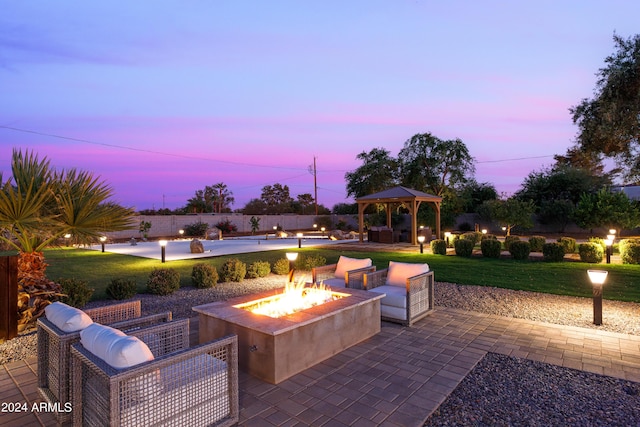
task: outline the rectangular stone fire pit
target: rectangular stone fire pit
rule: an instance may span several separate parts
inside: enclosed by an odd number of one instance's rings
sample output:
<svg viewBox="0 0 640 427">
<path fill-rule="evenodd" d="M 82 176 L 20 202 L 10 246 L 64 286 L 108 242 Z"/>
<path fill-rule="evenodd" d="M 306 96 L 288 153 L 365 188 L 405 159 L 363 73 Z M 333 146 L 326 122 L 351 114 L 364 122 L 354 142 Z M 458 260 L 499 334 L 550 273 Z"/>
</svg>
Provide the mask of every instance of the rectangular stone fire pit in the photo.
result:
<svg viewBox="0 0 640 427">
<path fill-rule="evenodd" d="M 354 289 L 341 289 L 339 293 L 347 296 L 311 308 L 278 318 L 255 314 L 242 308 L 233 307 L 271 296 L 282 291 L 269 291 L 199 306 L 193 308 L 199 315 L 199 339 L 201 343 L 232 333 L 238 336 L 240 369 L 269 383 L 276 384 L 380 332 L 380 299 L 385 295 Z"/>
</svg>

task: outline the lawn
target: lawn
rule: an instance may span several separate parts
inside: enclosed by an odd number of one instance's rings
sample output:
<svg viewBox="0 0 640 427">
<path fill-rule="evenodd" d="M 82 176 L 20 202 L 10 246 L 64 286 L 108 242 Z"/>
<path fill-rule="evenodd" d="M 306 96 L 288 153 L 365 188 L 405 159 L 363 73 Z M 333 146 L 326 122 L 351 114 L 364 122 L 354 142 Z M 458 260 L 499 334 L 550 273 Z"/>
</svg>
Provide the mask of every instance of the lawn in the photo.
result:
<svg viewBox="0 0 640 427">
<path fill-rule="evenodd" d="M 328 263 L 336 262 L 340 255 L 358 258 L 371 258 L 378 268 L 385 268 L 390 260 L 408 262 L 427 262 L 435 273 L 436 280 L 466 285 L 490 286 L 563 295 L 590 297 L 592 291 L 586 272 L 590 268 L 604 269 L 610 271 L 604 290 L 604 298 L 623 301 L 640 302 L 640 266 L 633 265 L 601 264 L 596 265 L 570 261 L 551 263 L 539 261 L 516 261 L 508 259 L 493 259 L 478 257 L 469 258 L 413 253 L 348 251 L 337 248 L 331 249 L 304 248 L 299 250 L 300 254 L 320 255 L 326 258 Z M 86 280 L 95 291 L 93 299 L 104 299 L 106 286 L 115 278 L 135 279 L 140 292 L 144 292 L 147 277 L 154 268 L 163 267 L 175 269 L 181 274 L 181 286 L 190 286 L 190 276 L 193 265 L 203 261 L 219 268 L 227 258 L 236 257 L 248 264 L 256 260 L 273 262 L 284 257 L 285 250 L 233 255 L 195 260 L 172 261 L 163 264 L 156 260 L 81 249 L 59 248 L 44 251 L 49 266 L 46 273 L 51 279 L 72 278 Z"/>
</svg>

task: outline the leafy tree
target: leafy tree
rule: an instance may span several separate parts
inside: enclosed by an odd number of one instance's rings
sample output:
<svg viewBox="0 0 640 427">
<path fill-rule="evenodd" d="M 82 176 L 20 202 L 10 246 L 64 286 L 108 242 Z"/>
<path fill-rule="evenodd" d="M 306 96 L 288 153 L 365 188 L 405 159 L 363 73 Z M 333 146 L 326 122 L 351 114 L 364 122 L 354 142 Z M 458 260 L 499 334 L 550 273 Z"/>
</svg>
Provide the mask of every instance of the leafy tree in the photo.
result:
<svg viewBox="0 0 640 427">
<path fill-rule="evenodd" d="M 403 149 L 399 152 L 398 161 L 402 185 L 439 196 L 443 195 L 446 190 L 451 190 L 457 185 L 464 184 L 468 177 L 472 176 L 475 171 L 474 160 L 466 146 L 460 139 L 450 140 L 442 140 L 429 133 L 415 135 L 405 142 Z"/>
<path fill-rule="evenodd" d="M 383 148 L 374 148 L 368 153 L 362 152 L 355 157 L 362 161 L 362 165 L 352 172 L 347 172 L 345 175 L 347 195 L 357 198 L 381 191 L 397 185 L 397 161 L 391 156 L 389 151 Z"/>
<path fill-rule="evenodd" d="M 202 213 L 206 212 L 207 206 L 205 201 L 204 192 L 203 190 L 196 190 L 193 198 L 188 199 L 187 204 L 185 207 L 185 211 L 189 213 Z"/>
<path fill-rule="evenodd" d="M 579 202 L 573 215 L 573 219 L 580 228 L 587 229 L 603 227 L 608 229 L 612 228 L 619 229 L 631 229 L 640 225 L 640 208 L 638 202 L 630 200 L 624 192 L 612 192 L 607 189 L 602 189 L 595 193 L 584 193 Z"/>
<path fill-rule="evenodd" d="M 565 155 L 554 155 L 555 164 L 553 169 L 561 169 L 569 167 L 581 169 L 587 172 L 592 176 L 605 176 L 603 163 L 602 162 L 602 154 L 592 152 L 588 153 L 582 150 L 579 145 L 574 145 L 568 149 Z"/>
<path fill-rule="evenodd" d="M 538 219 L 543 224 L 554 224 L 558 226 L 560 232 L 564 232 L 565 228 L 571 221 L 571 219 L 575 210 L 575 205 L 572 201 L 563 199 L 558 199 L 554 200 L 545 200 L 538 209 Z"/>
<path fill-rule="evenodd" d="M 88 172 L 73 169 L 56 172 L 45 157 L 41 161 L 34 152 L 13 150 L 11 167 L 13 175 L 5 181 L 0 173 L 0 240 L 19 251 L 18 270 L 19 325 L 22 329 L 31 319 L 39 317 L 51 299 L 60 293 L 60 286 L 47 279 L 43 249 L 57 241 L 61 236 L 70 235 L 72 242 L 84 244 L 96 242 L 104 232 L 130 229 L 134 227 L 132 220 L 134 212 L 131 208 L 126 208 L 109 201 L 112 194 L 112 188 Z"/>
<path fill-rule="evenodd" d="M 300 207 L 299 212 L 304 215 L 311 206 L 314 206 L 315 202 L 315 200 L 313 196 L 309 193 L 302 193 L 304 194 L 299 194 L 296 201 L 298 206 Z"/>
<path fill-rule="evenodd" d="M 358 213 L 358 208 L 357 203 L 339 203 L 335 205 L 334 204 L 332 211 L 332 213 L 340 215 L 357 215 Z"/>
<path fill-rule="evenodd" d="M 246 215 L 262 215 L 267 213 L 268 207 L 264 201 L 260 199 L 255 198 L 248 201 L 242 210 L 242 213 Z"/>
<path fill-rule="evenodd" d="M 231 212 L 230 206 L 235 202 L 232 192 L 228 188 L 226 184 L 219 182 L 220 183 L 205 187 L 205 200 L 209 200 L 211 204 L 211 212 L 218 213 Z"/>
<path fill-rule="evenodd" d="M 265 204 L 267 208 L 267 213 L 277 213 L 290 212 L 293 200 L 290 195 L 289 187 L 286 185 L 282 185 L 276 182 L 273 186 L 269 185 L 262 187 L 261 199 Z"/>
<path fill-rule="evenodd" d="M 493 184 L 487 183 L 479 183 L 474 179 L 470 179 L 462 185 L 458 192 L 462 209 L 465 213 L 472 213 L 476 212 L 479 206 L 486 201 L 490 200 L 494 200 L 498 198 L 498 194 Z"/>
<path fill-rule="evenodd" d="M 535 208 L 533 202 L 529 200 L 525 201 L 519 199 L 514 196 L 505 200 L 493 200 L 485 201 L 479 210 L 480 215 L 485 219 L 493 221 L 501 225 L 506 227 L 506 235 L 510 237 L 512 228 L 518 226 L 524 228 L 529 228 L 533 226 L 532 216 Z"/>
<path fill-rule="evenodd" d="M 613 38 L 616 51 L 605 59 L 605 67 L 600 69 L 597 74 L 598 78 L 592 99 L 583 99 L 580 104 L 571 108 L 574 123 L 578 125 L 579 131 L 577 141 L 582 151 L 586 153 L 601 154 L 615 160 L 620 169 L 625 171 L 624 178 L 631 183 L 640 179 L 640 158 L 637 154 L 640 149 L 640 34 L 626 39 L 614 34 Z"/>
</svg>

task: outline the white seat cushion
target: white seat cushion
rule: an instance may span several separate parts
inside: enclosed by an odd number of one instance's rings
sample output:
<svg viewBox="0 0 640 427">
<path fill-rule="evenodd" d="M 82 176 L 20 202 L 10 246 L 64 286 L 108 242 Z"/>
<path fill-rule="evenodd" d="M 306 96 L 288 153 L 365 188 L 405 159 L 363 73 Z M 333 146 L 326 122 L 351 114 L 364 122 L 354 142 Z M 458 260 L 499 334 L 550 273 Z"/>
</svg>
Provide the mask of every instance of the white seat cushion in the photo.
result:
<svg viewBox="0 0 640 427">
<path fill-rule="evenodd" d="M 349 271 L 366 267 L 370 267 L 372 265 L 372 261 L 370 258 L 364 259 L 348 258 L 350 257 L 340 256 L 336 268 L 335 273 L 335 277 L 339 279 L 345 279 L 346 272 Z"/>
<path fill-rule="evenodd" d="M 381 306 L 391 306 L 406 309 L 406 303 L 407 301 L 405 288 L 397 286 L 387 285 L 376 287 L 369 290 L 370 292 L 374 292 L 387 295 L 380 300 Z"/>
<path fill-rule="evenodd" d="M 61 330 L 68 333 L 78 331 L 84 329 L 93 323 L 93 320 L 83 311 L 60 302 L 55 302 L 45 307 L 45 315 L 48 320 Z"/>
<path fill-rule="evenodd" d="M 406 263 L 389 261 L 389 265 L 385 285 L 396 286 L 400 286 L 406 289 L 406 280 L 409 278 L 429 271 L 429 266 L 425 263 Z"/>
<path fill-rule="evenodd" d="M 121 331 L 113 328 L 95 323 L 80 332 L 81 342 L 84 347 L 93 354 L 100 358 L 113 367 L 119 369 L 130 367 L 154 359 L 153 355 L 146 344 L 137 337 L 128 336 Z"/>
<path fill-rule="evenodd" d="M 333 278 L 331 279 L 326 279 L 322 281 L 322 284 L 331 288 L 346 288 L 344 279 L 337 278 Z"/>
</svg>

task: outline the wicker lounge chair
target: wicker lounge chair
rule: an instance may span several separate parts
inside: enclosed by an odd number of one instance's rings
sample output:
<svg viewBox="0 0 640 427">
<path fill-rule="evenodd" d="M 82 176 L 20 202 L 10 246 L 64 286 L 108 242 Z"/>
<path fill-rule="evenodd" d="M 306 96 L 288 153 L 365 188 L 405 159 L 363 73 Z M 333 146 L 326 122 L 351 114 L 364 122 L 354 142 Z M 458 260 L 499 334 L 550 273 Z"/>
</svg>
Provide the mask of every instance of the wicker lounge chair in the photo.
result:
<svg viewBox="0 0 640 427">
<path fill-rule="evenodd" d="M 210 425 L 225 426 L 238 424 L 239 416 L 239 400 L 237 336 L 232 335 L 189 348 L 188 318 L 135 331 L 128 335 L 136 336 L 146 343 L 155 359 L 118 370 L 89 351 L 79 342 L 72 346 L 73 424 L 79 426 L 165 426 L 176 425 L 201 426 Z"/>
<path fill-rule="evenodd" d="M 337 263 L 316 267 L 312 269 L 312 282 L 315 284 L 322 283 L 333 288 L 342 288 L 363 289 L 363 274 L 375 271 L 376 267 L 372 265 L 371 259 L 358 259 L 341 256 Z"/>
<path fill-rule="evenodd" d="M 381 301 L 381 319 L 399 323 L 410 326 L 416 321 L 431 313 L 434 306 L 434 274 L 426 264 L 397 263 L 390 261 L 389 268 L 365 274 L 363 280 L 363 285 L 366 290 L 387 294 Z"/>
<path fill-rule="evenodd" d="M 38 376 L 38 389 L 41 395 L 47 402 L 63 406 L 72 401 L 69 387 L 70 377 L 70 346 L 79 340 L 80 332 L 64 332 L 43 316 L 37 320 L 38 360 L 37 372 Z M 139 300 L 135 301 L 120 303 L 98 308 L 83 310 L 96 323 L 109 324 L 113 327 L 126 331 L 172 320 L 172 314 L 168 312 L 149 316 L 141 317 L 141 305 Z M 57 412 L 58 422 L 64 422 L 70 420 L 70 413 Z"/>
</svg>

